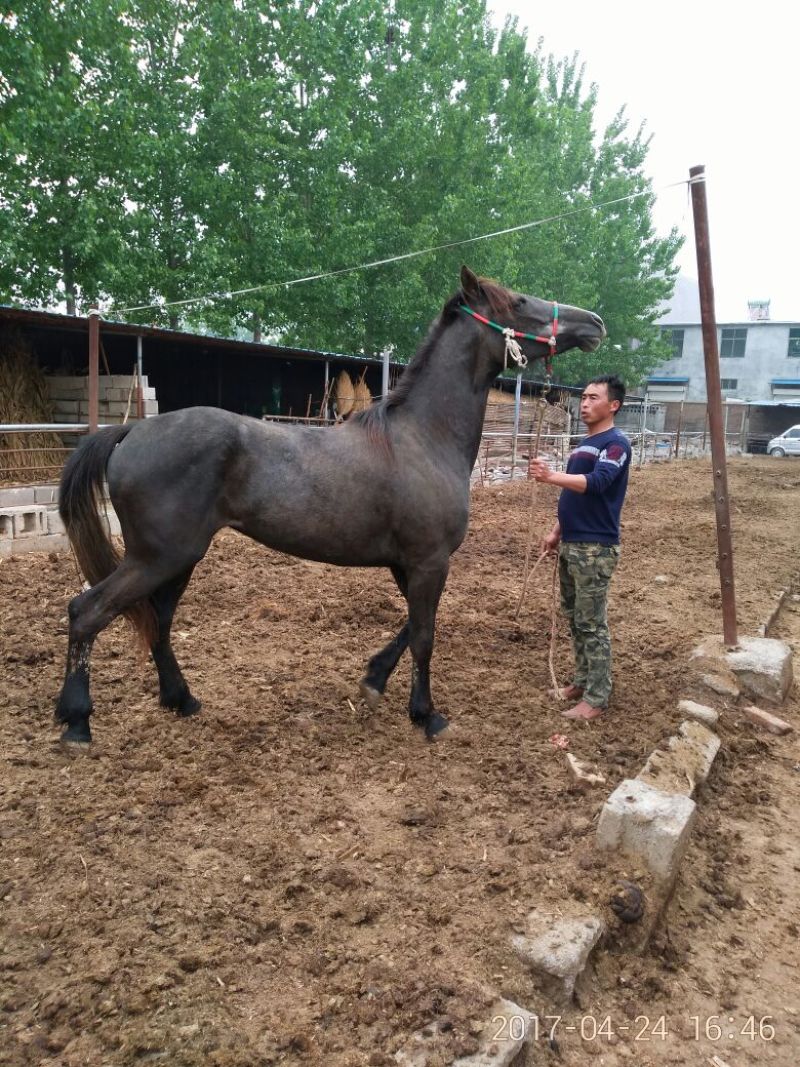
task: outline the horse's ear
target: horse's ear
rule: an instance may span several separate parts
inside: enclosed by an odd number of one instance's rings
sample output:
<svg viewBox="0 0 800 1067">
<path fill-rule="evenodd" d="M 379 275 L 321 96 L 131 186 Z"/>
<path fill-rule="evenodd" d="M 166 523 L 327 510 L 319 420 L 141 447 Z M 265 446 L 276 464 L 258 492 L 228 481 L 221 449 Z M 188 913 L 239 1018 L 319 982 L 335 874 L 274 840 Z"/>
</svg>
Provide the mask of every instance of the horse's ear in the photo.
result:
<svg viewBox="0 0 800 1067">
<path fill-rule="evenodd" d="M 474 302 L 480 299 L 482 291 L 478 277 L 465 265 L 462 265 L 460 276 L 462 291 L 468 302 Z"/>
</svg>

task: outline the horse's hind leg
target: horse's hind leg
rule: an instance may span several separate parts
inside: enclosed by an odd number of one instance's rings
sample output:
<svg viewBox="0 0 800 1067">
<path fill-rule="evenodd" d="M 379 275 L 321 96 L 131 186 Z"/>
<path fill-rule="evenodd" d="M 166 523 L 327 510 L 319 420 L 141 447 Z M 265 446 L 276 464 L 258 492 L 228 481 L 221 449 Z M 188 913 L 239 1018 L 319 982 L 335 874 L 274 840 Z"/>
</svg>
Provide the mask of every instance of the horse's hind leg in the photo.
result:
<svg viewBox="0 0 800 1067">
<path fill-rule="evenodd" d="M 55 712 L 56 720 L 66 724 L 63 741 L 88 743 L 91 739 L 89 717 L 93 711 L 90 693 L 90 654 L 95 637 L 120 614 L 138 602 L 149 598 L 154 591 L 175 575 L 175 570 L 162 563 L 155 566 L 146 566 L 127 555 L 115 571 L 103 580 L 74 598 L 69 604 L 69 641 L 65 679 Z M 185 563 L 179 570 L 185 571 Z"/>
<path fill-rule="evenodd" d="M 161 705 L 176 712 L 179 716 L 187 717 L 200 711 L 201 704 L 191 693 L 175 657 L 171 644 L 171 626 L 177 605 L 189 582 L 194 568 L 190 567 L 182 574 L 162 585 L 150 598 L 156 613 L 158 628 L 157 636 L 151 647 L 152 656 L 158 672 Z"/>
<path fill-rule="evenodd" d="M 375 711 L 380 703 L 390 676 L 409 644 L 409 625 L 407 621 L 398 633 L 381 651 L 377 653 L 369 660 L 366 672 L 360 683 L 359 689 L 362 696 L 371 710 Z"/>
<path fill-rule="evenodd" d="M 384 693 L 388 680 L 408 646 L 409 640 L 409 625 L 407 621 L 395 637 L 380 651 L 369 660 L 366 672 L 360 683 L 360 692 L 372 712 L 376 710 Z M 391 567 L 392 573 L 403 596 L 407 598 L 407 583 L 405 574 L 400 568 Z"/>
</svg>

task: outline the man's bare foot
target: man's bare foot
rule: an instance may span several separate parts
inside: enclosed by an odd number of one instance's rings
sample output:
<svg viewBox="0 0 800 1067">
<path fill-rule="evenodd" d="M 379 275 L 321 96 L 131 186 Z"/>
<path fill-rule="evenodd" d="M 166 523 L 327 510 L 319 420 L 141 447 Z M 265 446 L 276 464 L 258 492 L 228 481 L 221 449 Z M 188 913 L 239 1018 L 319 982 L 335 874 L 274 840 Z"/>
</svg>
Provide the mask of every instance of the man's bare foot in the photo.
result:
<svg viewBox="0 0 800 1067">
<path fill-rule="evenodd" d="M 570 684 L 559 689 L 557 693 L 559 699 L 568 700 L 579 700 L 583 695 L 584 691 L 583 687 L 570 683 Z"/>
<path fill-rule="evenodd" d="M 564 717 L 575 720 L 584 720 L 588 721 L 596 718 L 602 716 L 606 709 L 602 707 L 595 707 L 591 705 L 585 700 L 581 700 L 571 709 L 560 712 Z"/>
</svg>

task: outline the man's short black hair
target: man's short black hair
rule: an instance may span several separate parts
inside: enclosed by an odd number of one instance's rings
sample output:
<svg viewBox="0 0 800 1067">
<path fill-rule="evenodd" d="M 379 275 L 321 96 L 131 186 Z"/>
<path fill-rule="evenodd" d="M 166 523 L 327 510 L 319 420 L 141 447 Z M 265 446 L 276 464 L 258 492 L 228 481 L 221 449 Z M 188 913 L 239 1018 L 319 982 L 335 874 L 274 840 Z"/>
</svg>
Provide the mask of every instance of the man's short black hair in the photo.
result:
<svg viewBox="0 0 800 1067">
<path fill-rule="evenodd" d="M 624 403 L 626 391 L 626 384 L 616 375 L 601 375 L 590 380 L 587 384 L 606 384 L 609 401 L 619 401 L 620 410 Z"/>
</svg>

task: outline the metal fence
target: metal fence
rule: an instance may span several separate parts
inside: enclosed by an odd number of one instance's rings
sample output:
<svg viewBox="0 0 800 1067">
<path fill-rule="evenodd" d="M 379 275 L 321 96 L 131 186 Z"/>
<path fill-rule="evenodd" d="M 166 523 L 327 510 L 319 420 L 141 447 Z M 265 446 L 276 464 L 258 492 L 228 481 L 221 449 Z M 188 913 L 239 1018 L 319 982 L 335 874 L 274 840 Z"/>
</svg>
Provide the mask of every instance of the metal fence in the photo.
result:
<svg viewBox="0 0 800 1067">
<path fill-rule="evenodd" d="M 536 453 L 536 435 L 505 432 L 486 432 L 482 435 L 480 448 L 473 472 L 473 482 L 478 481 L 482 484 L 529 477 L 529 464 L 535 453 L 549 462 L 554 470 L 565 471 L 570 451 L 587 435 L 583 434 L 540 434 Z M 632 451 L 632 464 L 640 467 L 649 464 L 704 457 L 711 454 L 710 436 L 705 432 L 691 432 L 675 433 L 646 431 L 642 433 L 628 433 Z M 737 432 L 725 435 L 726 452 L 729 456 L 742 454 L 741 434 Z"/>
<path fill-rule="evenodd" d="M 536 435 L 532 433 L 514 433 L 510 431 L 486 431 L 482 434 L 480 447 L 473 472 L 473 481 L 484 483 L 528 477 L 528 468 L 536 446 Z M 632 449 L 632 462 L 639 466 L 710 455 L 710 436 L 705 432 L 666 433 L 647 430 L 643 433 L 628 433 Z M 0 447 L 0 483 L 5 485 L 42 483 L 59 480 L 62 465 L 75 446 L 63 444 L 59 446 L 26 447 L 27 458 L 48 456 L 48 462 L 19 464 L 21 448 Z M 564 470 L 571 450 L 586 434 L 542 434 L 538 435 L 538 454 L 549 461 L 556 470 Z M 0 424 L 0 437 L 48 433 L 81 435 L 89 431 L 88 424 Z M 742 454 L 741 433 L 726 434 L 726 452 L 730 455 Z M 277 421 L 304 424 L 325 424 L 327 420 L 313 418 L 273 417 Z"/>
</svg>

